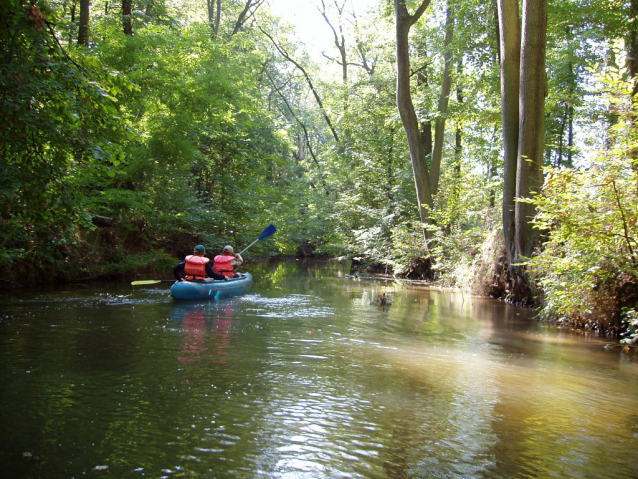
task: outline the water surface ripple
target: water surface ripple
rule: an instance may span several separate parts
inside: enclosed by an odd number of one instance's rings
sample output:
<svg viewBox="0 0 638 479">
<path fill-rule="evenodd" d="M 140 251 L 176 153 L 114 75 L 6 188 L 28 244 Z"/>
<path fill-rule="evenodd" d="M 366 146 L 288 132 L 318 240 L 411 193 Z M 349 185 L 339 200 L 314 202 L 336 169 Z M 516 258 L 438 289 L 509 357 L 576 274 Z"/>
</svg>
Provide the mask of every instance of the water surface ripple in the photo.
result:
<svg viewBox="0 0 638 479">
<path fill-rule="evenodd" d="M 121 478 L 529 478 L 638 478 L 638 364 L 635 353 L 607 347 L 602 340 L 553 329 L 532 319 L 532 312 L 493 301 L 406 284 L 346 279 L 347 265 L 338 263 L 273 262 L 248 265 L 256 281 L 249 295 L 208 302 L 173 302 L 165 284 L 137 289 L 125 284 L 70 286 L 58 290 L 4 295 L 0 318 L 0 423 L 2 427 L 0 454 L 4 478 L 116 477 Z M 391 297 L 390 305 L 381 305 L 376 298 L 383 293 Z"/>
</svg>

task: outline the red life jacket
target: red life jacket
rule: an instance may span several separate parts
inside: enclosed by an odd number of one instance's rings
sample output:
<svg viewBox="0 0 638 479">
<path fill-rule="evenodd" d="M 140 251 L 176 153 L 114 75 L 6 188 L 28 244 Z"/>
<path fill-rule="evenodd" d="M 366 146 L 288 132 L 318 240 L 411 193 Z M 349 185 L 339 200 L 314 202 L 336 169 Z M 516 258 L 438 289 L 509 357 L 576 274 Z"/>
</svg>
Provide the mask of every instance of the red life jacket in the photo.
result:
<svg viewBox="0 0 638 479">
<path fill-rule="evenodd" d="M 235 256 L 229 255 L 217 255 L 214 259 L 214 271 L 218 273 L 224 274 L 226 276 L 232 277 L 233 273 L 234 265 L 229 264 L 236 259 Z"/>
<path fill-rule="evenodd" d="M 210 261 L 209 258 L 194 255 L 190 255 L 186 257 L 185 272 L 187 280 L 201 280 L 205 279 L 206 275 L 206 264 Z"/>
</svg>

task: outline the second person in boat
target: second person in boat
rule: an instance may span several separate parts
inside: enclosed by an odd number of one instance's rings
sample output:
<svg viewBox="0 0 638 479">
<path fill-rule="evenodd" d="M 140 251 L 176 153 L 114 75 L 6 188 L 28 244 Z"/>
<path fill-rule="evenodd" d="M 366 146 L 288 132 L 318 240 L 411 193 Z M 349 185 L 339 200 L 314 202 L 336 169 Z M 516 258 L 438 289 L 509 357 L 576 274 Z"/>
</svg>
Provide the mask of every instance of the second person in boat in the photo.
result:
<svg viewBox="0 0 638 479">
<path fill-rule="evenodd" d="M 241 277 L 241 274 L 233 272 L 235 266 L 239 266 L 243 263 L 243 259 L 239 253 L 235 254 L 232 246 L 228 245 L 223 248 L 221 255 L 215 256 L 213 268 L 215 272 L 220 273 L 228 277 L 233 278 Z"/>
</svg>

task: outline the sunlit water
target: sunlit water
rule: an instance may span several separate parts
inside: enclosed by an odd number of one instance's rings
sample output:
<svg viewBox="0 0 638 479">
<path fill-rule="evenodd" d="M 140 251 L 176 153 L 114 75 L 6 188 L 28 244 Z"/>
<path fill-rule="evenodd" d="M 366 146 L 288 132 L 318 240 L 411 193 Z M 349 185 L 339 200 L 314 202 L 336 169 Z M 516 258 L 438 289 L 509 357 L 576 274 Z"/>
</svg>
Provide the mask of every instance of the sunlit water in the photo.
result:
<svg viewBox="0 0 638 479">
<path fill-rule="evenodd" d="M 210 302 L 173 302 L 167 284 L 139 287 L 122 284 L 71 286 L 52 292 L 6 294 L 0 297 L 0 466 L 2 478 L 70 478 L 93 477 L 142 478 L 532 478 L 638 478 L 638 362 L 634 353 L 604 347 L 604 341 L 555 330 L 531 319 L 531 311 L 463 294 L 430 290 L 422 286 L 345 278 L 345 264 L 285 262 L 247 265 L 256 281 L 249 295 Z M 393 303 L 382 307 L 376 300 L 379 294 L 388 293 Z"/>
</svg>

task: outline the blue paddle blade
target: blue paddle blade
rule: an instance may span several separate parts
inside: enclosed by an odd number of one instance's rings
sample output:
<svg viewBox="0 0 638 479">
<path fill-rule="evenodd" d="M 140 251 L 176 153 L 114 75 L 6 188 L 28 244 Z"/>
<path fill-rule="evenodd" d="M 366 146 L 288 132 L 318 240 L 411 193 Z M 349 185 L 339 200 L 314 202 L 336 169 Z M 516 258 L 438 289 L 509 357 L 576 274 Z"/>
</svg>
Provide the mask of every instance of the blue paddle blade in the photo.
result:
<svg viewBox="0 0 638 479">
<path fill-rule="evenodd" d="M 277 231 L 274 225 L 270 224 L 272 225 L 267 226 L 257 240 L 261 240 L 270 236 L 276 232 Z"/>
</svg>

